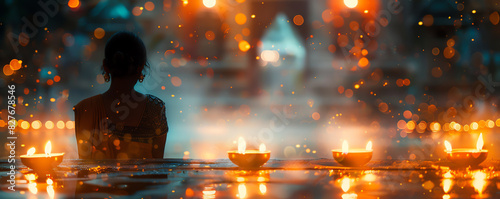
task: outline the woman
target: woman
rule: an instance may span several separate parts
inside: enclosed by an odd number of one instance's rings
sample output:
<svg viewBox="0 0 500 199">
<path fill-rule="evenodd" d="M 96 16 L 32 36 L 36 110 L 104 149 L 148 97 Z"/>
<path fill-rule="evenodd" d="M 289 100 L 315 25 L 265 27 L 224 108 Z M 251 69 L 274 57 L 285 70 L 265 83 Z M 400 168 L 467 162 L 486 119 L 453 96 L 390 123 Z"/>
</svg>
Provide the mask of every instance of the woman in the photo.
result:
<svg viewBox="0 0 500 199">
<path fill-rule="evenodd" d="M 103 61 L 104 78 L 106 82 L 112 81 L 109 89 L 104 93 L 86 99 L 80 102 L 74 107 L 76 135 L 80 159 L 122 159 L 163 158 L 164 150 L 168 128 L 165 112 L 165 105 L 162 100 L 152 95 L 145 95 L 138 92 L 134 89 L 135 84 L 144 80 L 144 69 L 148 67 L 146 49 L 141 39 L 133 33 L 127 32 L 118 32 L 109 39 L 105 47 L 105 57 Z"/>
</svg>

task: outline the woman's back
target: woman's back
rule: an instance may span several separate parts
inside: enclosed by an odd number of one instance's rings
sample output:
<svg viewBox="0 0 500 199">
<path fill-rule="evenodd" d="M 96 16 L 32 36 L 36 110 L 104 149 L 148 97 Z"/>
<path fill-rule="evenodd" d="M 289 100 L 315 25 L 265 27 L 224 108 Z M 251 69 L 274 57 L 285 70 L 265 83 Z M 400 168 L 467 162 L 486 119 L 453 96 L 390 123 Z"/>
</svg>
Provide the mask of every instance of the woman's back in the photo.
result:
<svg viewBox="0 0 500 199">
<path fill-rule="evenodd" d="M 109 89 L 104 93 L 83 100 L 74 107 L 75 115 L 75 126 L 79 157 L 83 159 L 126 159 L 149 158 L 163 158 L 164 150 L 168 128 L 165 113 L 165 105 L 163 101 L 152 95 L 144 95 L 134 90 L 137 81 L 142 82 L 145 77 L 144 71 L 148 67 L 146 47 L 138 36 L 130 32 L 118 32 L 109 39 L 105 47 L 105 57 L 103 61 L 104 80 L 111 83 Z"/>
<path fill-rule="evenodd" d="M 137 122 L 127 121 L 122 123 L 118 116 L 113 120 L 109 117 L 110 113 L 105 109 L 110 109 L 105 103 L 105 97 L 101 94 L 83 100 L 74 107 L 76 127 L 75 126 L 80 158 L 85 159 L 123 159 L 158 158 L 163 158 L 164 148 L 168 129 L 167 120 L 165 114 L 165 105 L 162 100 L 152 95 L 146 95 L 143 101 L 144 107 L 142 111 Z M 130 110 L 135 110 L 127 103 L 110 108 L 120 110 L 125 114 L 138 116 Z M 136 109 L 138 109 L 140 103 L 137 103 Z M 137 123 L 137 126 L 132 124 Z"/>
</svg>

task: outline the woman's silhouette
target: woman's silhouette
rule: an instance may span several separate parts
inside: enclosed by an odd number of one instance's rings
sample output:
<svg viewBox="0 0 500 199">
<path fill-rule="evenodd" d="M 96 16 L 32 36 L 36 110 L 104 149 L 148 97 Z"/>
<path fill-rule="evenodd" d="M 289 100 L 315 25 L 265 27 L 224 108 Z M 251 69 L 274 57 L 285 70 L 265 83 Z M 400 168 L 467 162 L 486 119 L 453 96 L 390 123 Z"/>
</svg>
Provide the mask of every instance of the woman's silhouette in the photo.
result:
<svg viewBox="0 0 500 199">
<path fill-rule="evenodd" d="M 143 72 L 148 65 L 145 45 L 140 38 L 133 33 L 127 32 L 118 32 L 108 40 L 105 49 L 105 57 L 103 61 L 104 77 L 106 82 L 112 81 L 109 89 L 104 93 L 83 100 L 74 107 L 76 133 L 79 155 L 80 159 L 126 159 L 149 158 L 163 158 L 164 150 L 168 128 L 165 112 L 165 105 L 162 100 L 152 95 L 145 95 L 135 91 L 134 87 L 137 81 L 142 82 L 145 76 Z"/>
</svg>

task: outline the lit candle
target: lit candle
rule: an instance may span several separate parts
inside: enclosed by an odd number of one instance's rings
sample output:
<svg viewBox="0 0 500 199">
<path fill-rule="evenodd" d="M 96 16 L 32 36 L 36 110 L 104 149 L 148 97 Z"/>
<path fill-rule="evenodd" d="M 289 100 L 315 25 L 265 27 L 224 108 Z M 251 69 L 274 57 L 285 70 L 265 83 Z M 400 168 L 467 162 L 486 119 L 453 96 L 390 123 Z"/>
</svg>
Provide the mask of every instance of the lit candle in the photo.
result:
<svg viewBox="0 0 500 199">
<path fill-rule="evenodd" d="M 336 161 L 341 164 L 345 166 L 362 166 L 369 162 L 371 160 L 373 151 L 372 148 L 372 143 L 370 140 L 367 144 L 365 149 L 349 149 L 348 141 L 344 140 L 341 150 L 332 150 L 333 156 Z"/>
<path fill-rule="evenodd" d="M 235 164 L 242 168 L 258 168 L 264 165 L 270 158 L 270 151 L 266 150 L 266 147 L 264 143 L 260 144 L 259 149 L 260 150 L 247 150 L 246 147 L 246 143 L 244 139 L 245 138 L 240 137 L 238 140 L 238 150 L 236 151 L 228 151 L 228 156 L 231 161 Z"/>
<path fill-rule="evenodd" d="M 486 150 L 482 149 L 484 144 L 482 133 L 481 133 L 476 143 L 476 148 L 462 148 L 452 149 L 452 144 L 447 141 L 444 142 L 446 148 L 447 158 L 450 161 L 454 164 L 458 166 L 476 166 L 483 162 L 487 157 L 488 153 L 488 150 Z"/>
<path fill-rule="evenodd" d="M 45 149 L 44 154 L 35 154 L 36 150 L 35 147 L 30 148 L 27 153 L 26 155 L 22 155 L 20 156 L 21 160 L 22 163 L 26 166 L 32 169 L 37 173 L 41 174 L 45 174 L 50 173 L 50 171 L 62 162 L 64 154 L 65 153 L 53 153 L 51 152 L 52 148 L 51 143 L 49 140 L 45 146 Z"/>
</svg>

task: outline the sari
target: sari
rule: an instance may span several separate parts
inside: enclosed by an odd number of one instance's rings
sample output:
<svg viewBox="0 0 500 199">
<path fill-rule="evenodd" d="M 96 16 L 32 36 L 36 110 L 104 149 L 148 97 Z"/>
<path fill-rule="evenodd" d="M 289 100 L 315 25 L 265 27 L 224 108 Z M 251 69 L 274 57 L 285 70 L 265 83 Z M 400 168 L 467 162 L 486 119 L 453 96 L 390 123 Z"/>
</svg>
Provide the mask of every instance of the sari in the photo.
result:
<svg viewBox="0 0 500 199">
<path fill-rule="evenodd" d="M 102 95 L 100 94 L 83 100 L 73 108 L 75 115 L 75 132 L 77 141 L 79 158 L 82 159 L 132 159 L 155 158 L 163 158 L 164 151 L 168 129 L 167 119 L 165 113 L 165 103 L 160 99 L 152 95 L 146 95 L 146 104 L 139 123 L 137 126 L 130 126 L 120 123 L 113 123 L 107 116 L 105 107 Z"/>
</svg>

